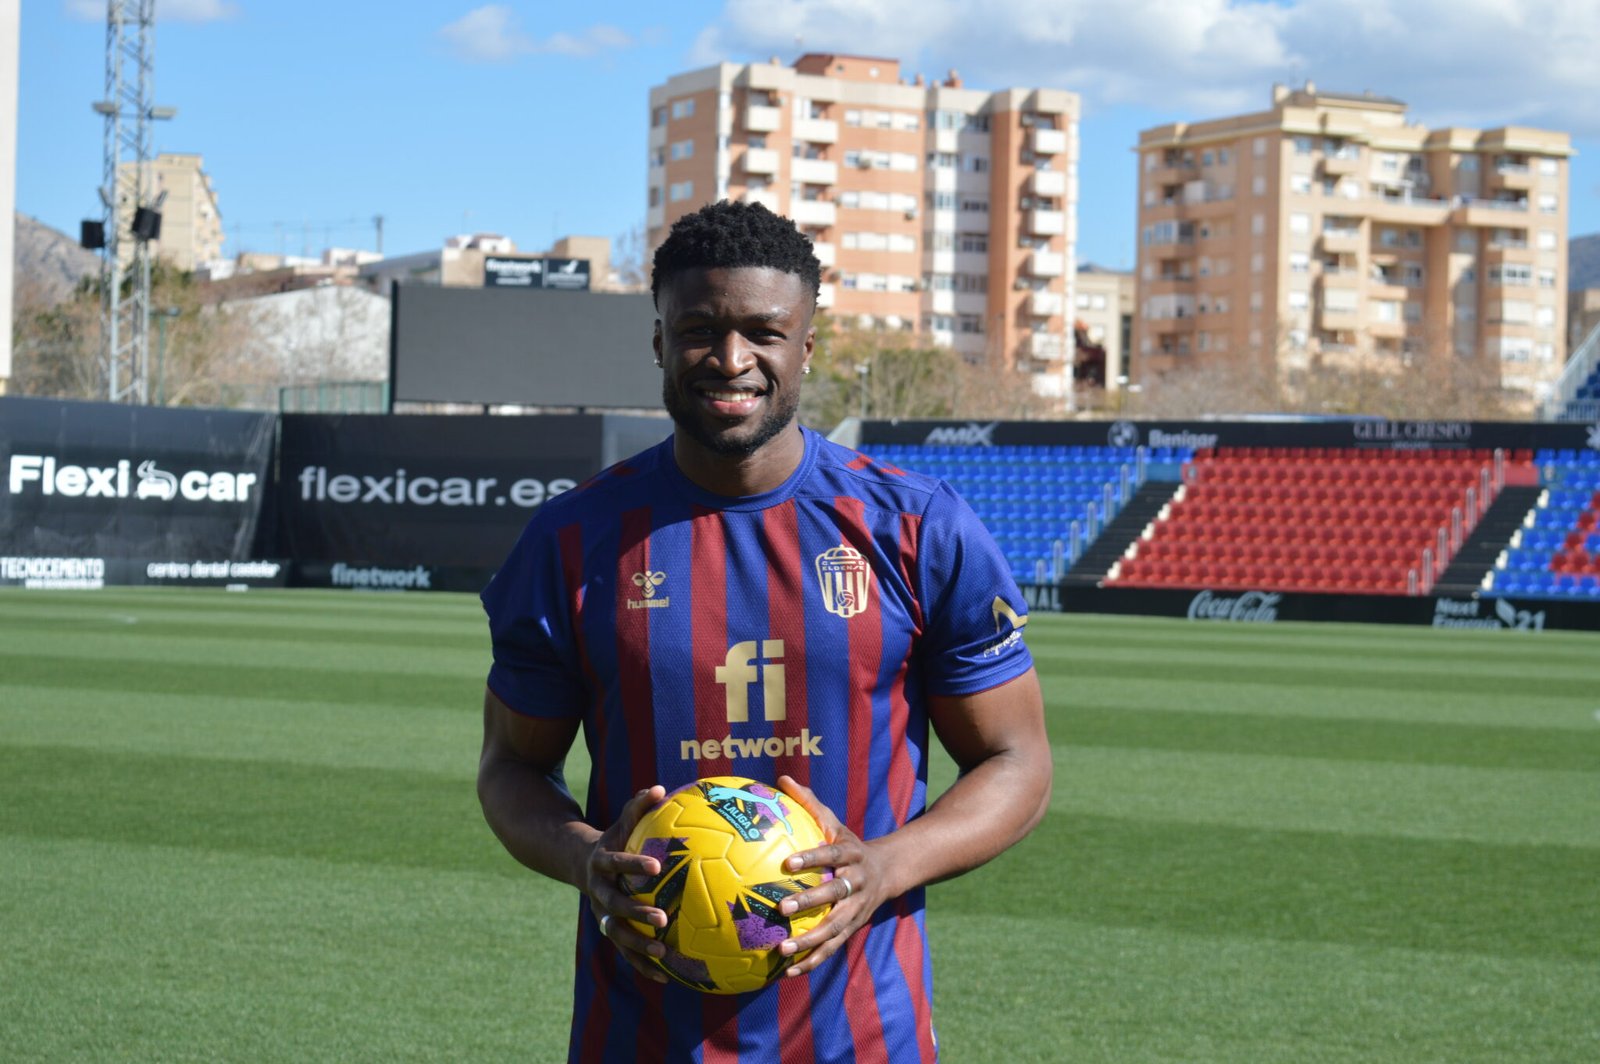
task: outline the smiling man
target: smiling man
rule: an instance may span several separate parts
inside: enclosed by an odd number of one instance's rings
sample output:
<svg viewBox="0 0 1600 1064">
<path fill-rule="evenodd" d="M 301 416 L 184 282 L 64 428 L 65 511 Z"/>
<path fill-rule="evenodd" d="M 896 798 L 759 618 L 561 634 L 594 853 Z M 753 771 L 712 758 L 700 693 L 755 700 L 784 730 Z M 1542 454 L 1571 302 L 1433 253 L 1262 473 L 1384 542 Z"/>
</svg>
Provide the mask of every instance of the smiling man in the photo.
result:
<svg viewBox="0 0 1600 1064">
<path fill-rule="evenodd" d="M 973 869 L 1023 838 L 1049 805 L 1051 760 L 1038 682 L 1024 641 L 1025 606 L 1000 552 L 970 509 L 942 482 L 878 464 L 799 425 L 795 413 L 813 352 L 820 267 L 805 236 L 760 205 L 717 203 L 679 220 L 654 257 L 655 351 L 673 436 L 542 505 L 483 596 L 495 652 L 485 699 L 479 794 L 488 823 L 519 862 L 581 891 L 570 1060 L 689 1062 L 935 1061 L 938 1053 L 932 1018 L 932 971 L 923 917 L 926 885 Z M 832 868 L 835 877 L 782 903 L 784 914 L 832 904 L 823 922 L 779 947 L 786 957 L 810 950 L 766 990 L 734 996 L 703 995 L 667 980 L 646 958 L 664 956 L 662 945 L 627 922 L 663 927 L 666 915 L 623 894 L 618 876 L 659 872 L 656 859 L 622 852 L 634 824 L 669 789 L 715 774 L 774 781 L 822 823 L 828 843 L 792 857 L 789 869 Z M 929 740 L 936 736 L 962 772 L 931 806 L 926 799 Z M 581 807 L 566 787 L 562 765 L 581 728 L 593 768 Z"/>
</svg>

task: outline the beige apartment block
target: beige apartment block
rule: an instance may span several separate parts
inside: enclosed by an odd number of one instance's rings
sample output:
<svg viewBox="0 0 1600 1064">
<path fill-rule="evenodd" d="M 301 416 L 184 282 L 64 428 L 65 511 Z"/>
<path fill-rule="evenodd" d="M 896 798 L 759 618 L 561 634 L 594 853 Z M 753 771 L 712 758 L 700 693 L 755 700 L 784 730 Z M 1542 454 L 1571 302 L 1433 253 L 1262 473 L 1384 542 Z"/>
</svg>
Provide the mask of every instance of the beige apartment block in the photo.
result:
<svg viewBox="0 0 1600 1064">
<path fill-rule="evenodd" d="M 647 243 L 658 246 L 675 220 L 711 201 L 755 201 L 791 218 L 812 240 L 825 272 L 820 304 L 836 318 L 872 328 L 906 330 L 982 363 L 1027 372 L 1035 392 L 1070 400 L 1079 102 L 1075 93 L 1049 89 L 972 90 L 953 73 L 941 83 L 903 77 L 896 59 L 811 53 L 791 65 L 723 64 L 678 75 L 650 90 Z"/>
<path fill-rule="evenodd" d="M 203 167 L 202 155 L 189 153 L 161 153 L 148 163 L 144 181 L 147 201 L 153 203 L 161 196 L 160 211 L 162 218 L 160 237 L 151 244 L 154 256 L 181 270 L 192 271 L 204 264 L 221 260 L 224 236 L 216 194 Z M 131 257 L 131 243 L 124 243 L 125 252 Z M 129 170 L 138 164 L 124 162 L 123 169 Z M 122 187 L 131 187 L 131 181 L 124 179 Z"/>
<path fill-rule="evenodd" d="M 1286 372 L 1343 359 L 1371 359 L 1400 373 L 1426 359 L 1472 360 L 1509 390 L 1536 398 L 1558 377 L 1565 354 L 1569 134 L 1523 127 L 1430 129 L 1407 122 L 1404 103 L 1380 96 L 1320 92 L 1309 82 L 1300 91 L 1275 86 L 1270 111 L 1144 130 L 1139 139 L 1137 374 L 1140 380 L 1214 360 L 1230 360 Z"/>
<path fill-rule="evenodd" d="M 1087 264 L 1078 266 L 1076 273 L 1076 320 L 1088 342 L 1102 348 L 1105 353 L 1105 387 L 1108 392 L 1118 391 L 1129 382 L 1131 366 L 1129 349 L 1136 298 L 1136 284 L 1133 272 L 1112 270 Z"/>
</svg>

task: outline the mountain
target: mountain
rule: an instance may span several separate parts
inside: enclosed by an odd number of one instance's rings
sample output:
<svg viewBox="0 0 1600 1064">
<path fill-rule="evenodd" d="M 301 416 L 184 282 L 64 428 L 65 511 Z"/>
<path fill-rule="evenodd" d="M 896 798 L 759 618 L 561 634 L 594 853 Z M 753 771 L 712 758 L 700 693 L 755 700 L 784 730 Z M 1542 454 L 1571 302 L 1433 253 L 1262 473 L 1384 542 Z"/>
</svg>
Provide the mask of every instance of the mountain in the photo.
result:
<svg viewBox="0 0 1600 1064">
<path fill-rule="evenodd" d="M 14 264 L 16 284 L 20 290 L 27 283 L 36 284 L 38 293 L 49 303 L 56 303 L 70 295 L 82 277 L 97 275 L 100 265 L 100 256 L 80 247 L 75 239 L 19 211 L 15 216 L 15 247 Z"/>
<path fill-rule="evenodd" d="M 1569 290 L 1576 290 L 1600 287 L 1600 234 L 1591 234 L 1586 236 L 1570 238 L 1569 243 L 1569 261 L 1568 266 Z"/>
</svg>

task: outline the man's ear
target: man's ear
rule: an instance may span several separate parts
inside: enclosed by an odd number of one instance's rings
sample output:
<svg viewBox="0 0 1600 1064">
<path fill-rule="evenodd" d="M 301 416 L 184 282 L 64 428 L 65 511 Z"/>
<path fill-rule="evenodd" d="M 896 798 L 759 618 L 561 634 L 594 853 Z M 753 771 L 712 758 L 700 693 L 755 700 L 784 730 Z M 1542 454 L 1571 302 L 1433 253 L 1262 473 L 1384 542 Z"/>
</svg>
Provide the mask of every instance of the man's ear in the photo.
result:
<svg viewBox="0 0 1600 1064">
<path fill-rule="evenodd" d="M 656 319 L 654 323 L 652 341 L 652 347 L 655 354 L 655 365 L 660 368 L 663 364 L 662 343 L 662 324 L 660 319 Z"/>
</svg>

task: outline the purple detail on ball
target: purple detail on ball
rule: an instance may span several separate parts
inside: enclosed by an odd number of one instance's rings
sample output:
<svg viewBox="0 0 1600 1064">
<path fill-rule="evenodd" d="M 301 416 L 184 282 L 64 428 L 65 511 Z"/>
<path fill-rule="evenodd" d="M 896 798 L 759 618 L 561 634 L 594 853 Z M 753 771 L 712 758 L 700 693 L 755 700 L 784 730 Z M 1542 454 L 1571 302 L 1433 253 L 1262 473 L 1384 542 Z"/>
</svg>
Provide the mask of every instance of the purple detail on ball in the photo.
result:
<svg viewBox="0 0 1600 1064">
<path fill-rule="evenodd" d="M 774 948 L 787 938 L 788 928 L 786 923 L 778 924 L 772 923 L 757 913 L 752 912 L 742 917 L 736 917 L 734 921 L 741 949 L 750 950 Z M 728 902 L 730 912 L 737 913 L 738 907 L 736 903 Z"/>
<path fill-rule="evenodd" d="M 654 858 L 664 865 L 671 850 L 684 848 L 684 841 L 680 839 L 653 837 L 644 840 L 640 853 L 644 856 Z"/>
<path fill-rule="evenodd" d="M 777 805 L 783 816 L 787 817 L 791 811 L 784 801 L 784 797 L 780 792 L 759 783 L 752 782 L 744 789 L 757 796 L 776 800 Z"/>
<path fill-rule="evenodd" d="M 696 958 L 691 958 L 669 948 L 666 954 L 657 962 L 687 982 L 710 985 L 711 981 L 709 971 L 704 961 Z"/>
</svg>

